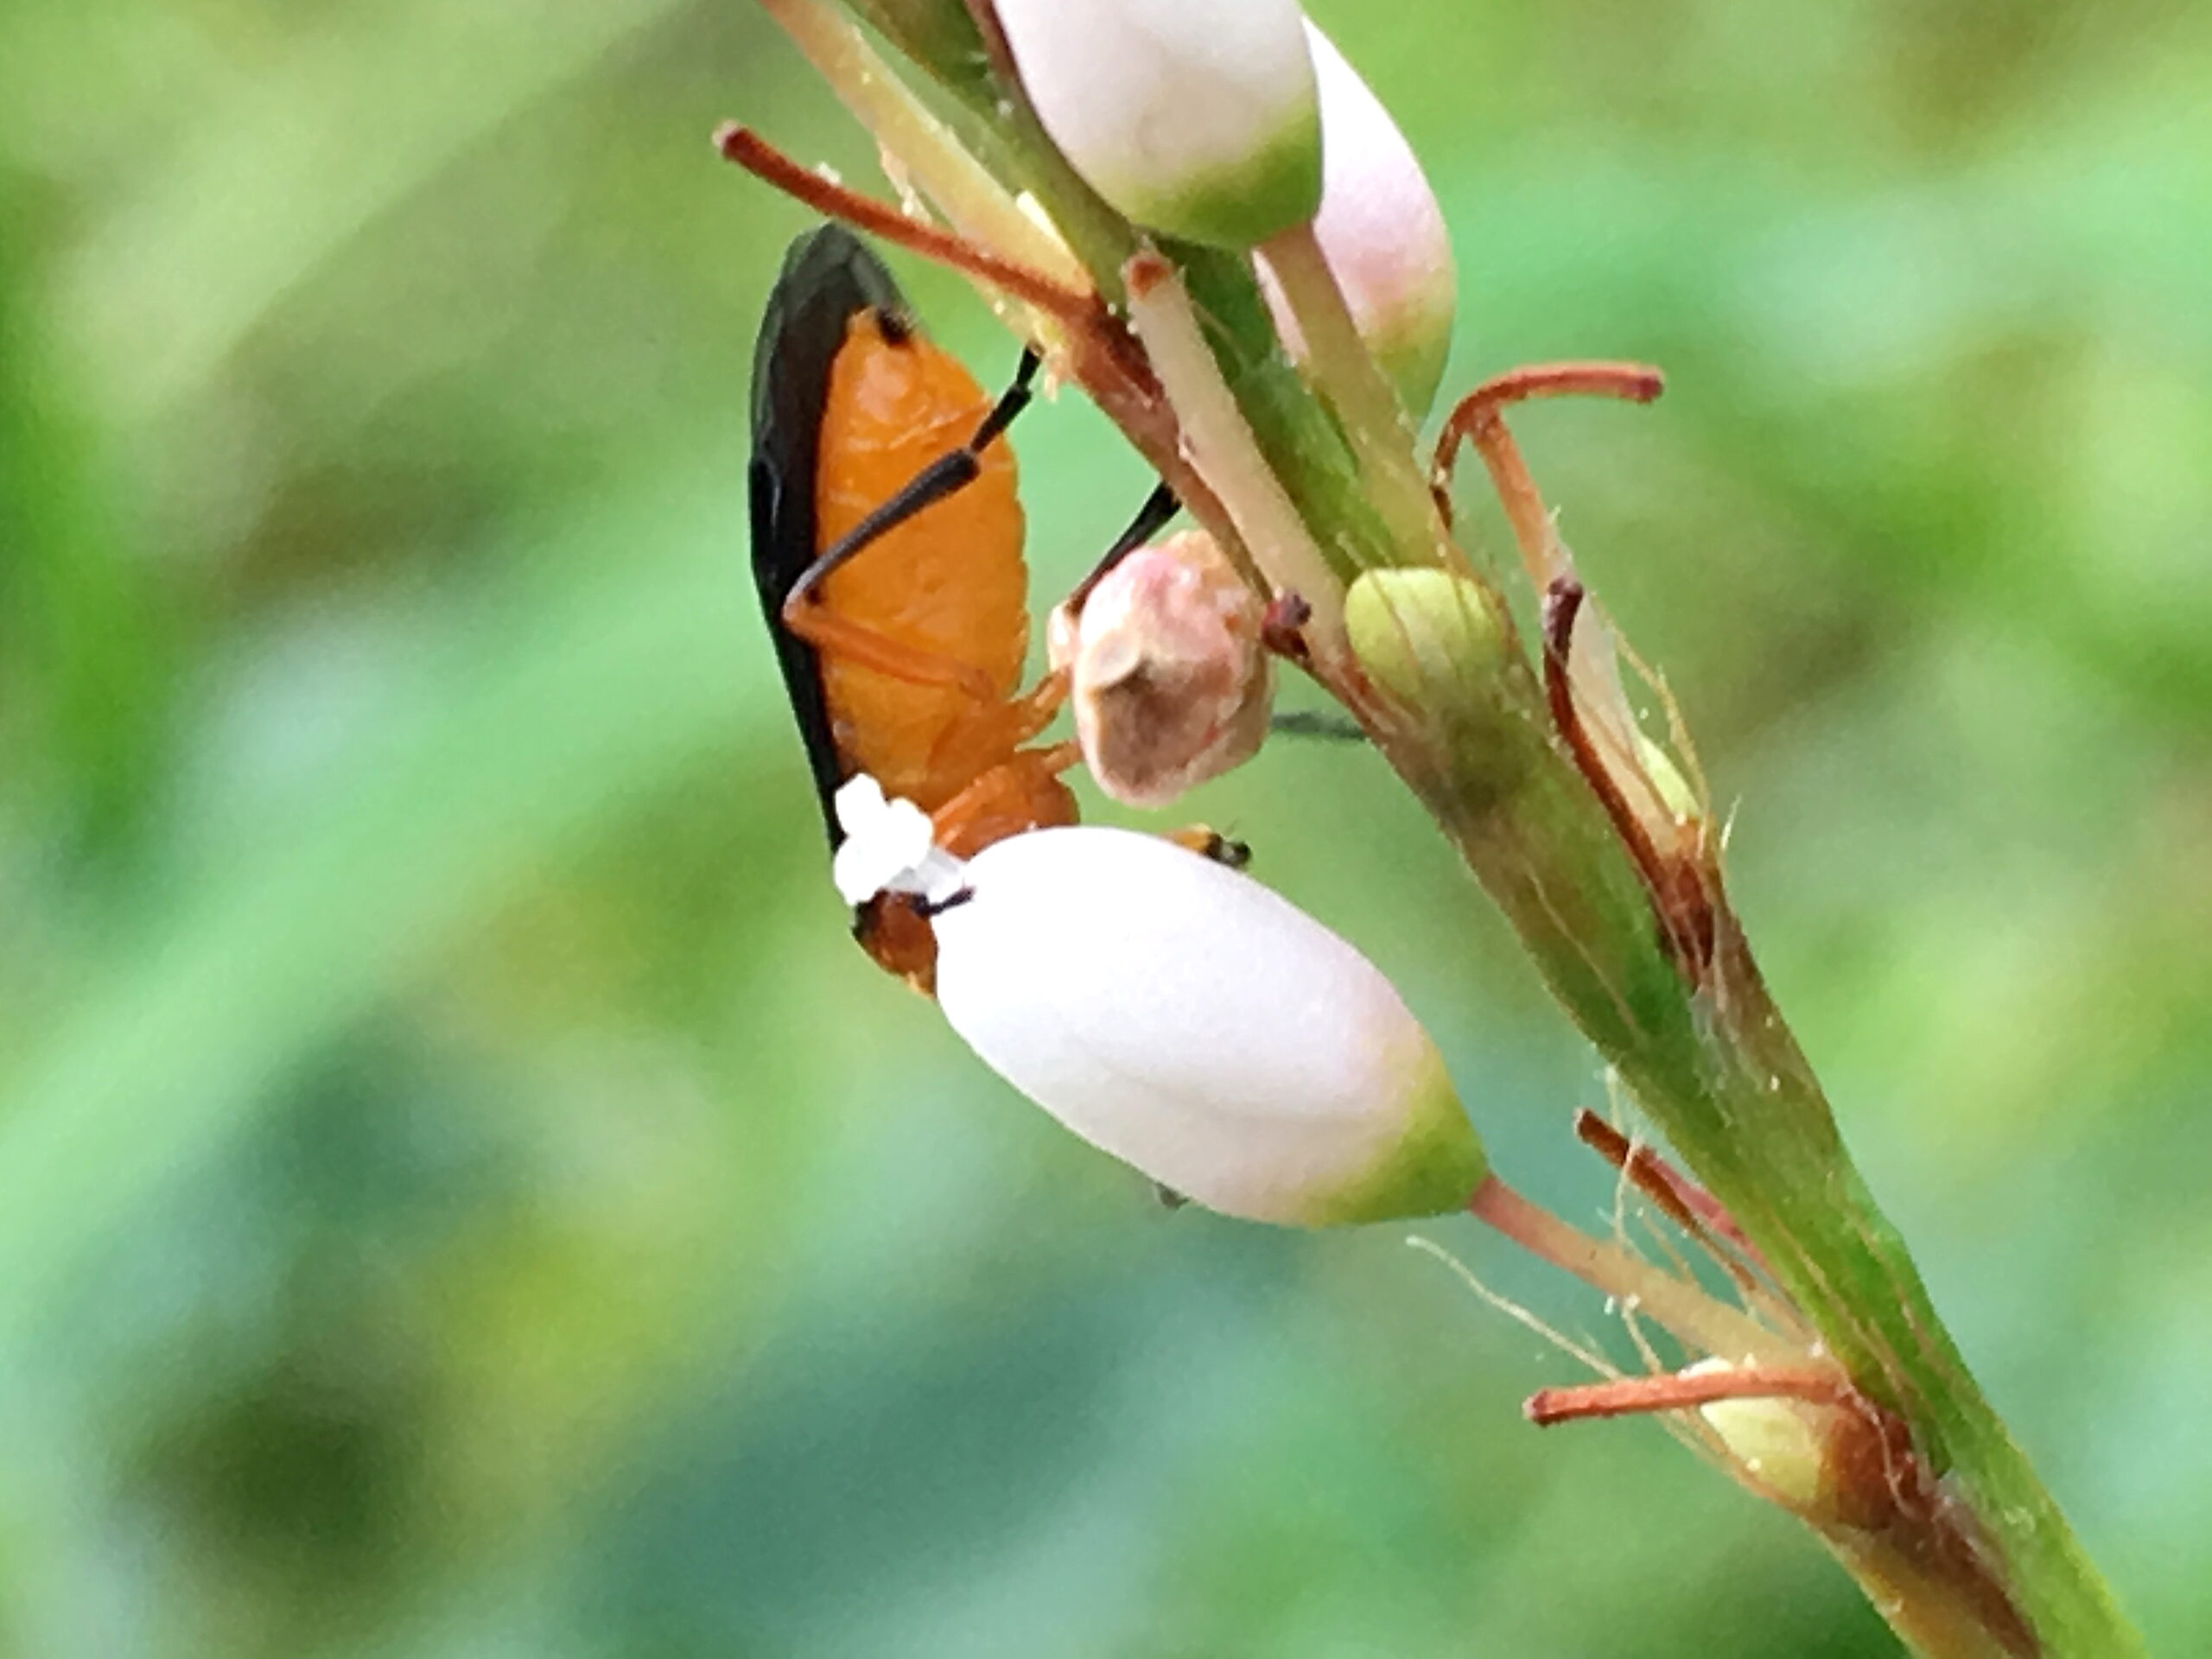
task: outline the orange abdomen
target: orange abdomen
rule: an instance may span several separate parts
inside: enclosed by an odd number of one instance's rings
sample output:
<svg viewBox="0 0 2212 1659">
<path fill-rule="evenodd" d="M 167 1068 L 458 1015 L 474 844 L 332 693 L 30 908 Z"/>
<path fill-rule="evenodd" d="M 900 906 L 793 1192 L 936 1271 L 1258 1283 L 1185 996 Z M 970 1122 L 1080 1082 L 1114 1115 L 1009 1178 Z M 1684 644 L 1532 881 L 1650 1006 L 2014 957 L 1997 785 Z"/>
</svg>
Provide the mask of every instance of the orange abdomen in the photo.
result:
<svg viewBox="0 0 2212 1659">
<path fill-rule="evenodd" d="M 1024 526 L 1011 452 L 1002 441 L 989 447 L 976 480 L 871 545 L 824 580 L 819 593 L 825 607 L 842 620 L 932 657 L 979 670 L 1002 705 L 1019 688 L 1027 648 L 1027 574 L 1021 555 Z M 968 442 L 991 401 L 958 362 L 913 334 L 887 338 L 876 314 L 856 315 L 832 367 L 816 478 L 817 551 L 832 544 L 925 467 Z M 873 773 L 887 792 L 933 810 L 983 770 L 1007 759 L 1016 743 L 1001 710 L 956 685 L 918 684 L 823 652 L 819 668 L 837 749 L 855 770 Z"/>
</svg>

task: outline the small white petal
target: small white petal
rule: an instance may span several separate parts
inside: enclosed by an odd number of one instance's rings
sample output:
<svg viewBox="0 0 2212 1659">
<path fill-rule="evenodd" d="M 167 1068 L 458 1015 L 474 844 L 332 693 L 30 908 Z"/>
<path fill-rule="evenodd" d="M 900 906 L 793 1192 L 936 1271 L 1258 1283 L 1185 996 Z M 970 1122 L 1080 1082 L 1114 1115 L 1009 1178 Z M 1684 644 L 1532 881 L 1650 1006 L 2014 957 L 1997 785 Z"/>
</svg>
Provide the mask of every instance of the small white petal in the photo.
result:
<svg viewBox="0 0 2212 1659">
<path fill-rule="evenodd" d="M 880 784 L 871 775 L 861 772 L 847 780 L 836 791 L 833 804 L 840 826 L 848 836 L 862 835 L 884 812 L 887 804 Z"/>
<path fill-rule="evenodd" d="M 1483 1155 L 1430 1040 L 1382 975 L 1348 944 L 1261 884 L 1160 838 L 1101 827 L 1035 830 L 988 847 L 966 866 L 971 899 L 938 916 L 938 996 L 950 1022 L 989 1065 L 1079 1135 L 1211 1209 L 1252 1219 L 1302 1224 L 1433 1213 L 1461 1205 L 1484 1174 Z"/>
<path fill-rule="evenodd" d="M 838 891 L 849 904 L 860 904 L 884 891 L 925 891 L 921 873 L 927 869 L 930 879 L 942 883 L 945 872 L 937 868 L 938 861 L 950 861 L 933 847 L 931 821 L 914 804 L 903 798 L 887 801 L 874 779 L 860 773 L 841 788 L 834 802 L 845 837 L 833 857 L 832 876 Z"/>
</svg>

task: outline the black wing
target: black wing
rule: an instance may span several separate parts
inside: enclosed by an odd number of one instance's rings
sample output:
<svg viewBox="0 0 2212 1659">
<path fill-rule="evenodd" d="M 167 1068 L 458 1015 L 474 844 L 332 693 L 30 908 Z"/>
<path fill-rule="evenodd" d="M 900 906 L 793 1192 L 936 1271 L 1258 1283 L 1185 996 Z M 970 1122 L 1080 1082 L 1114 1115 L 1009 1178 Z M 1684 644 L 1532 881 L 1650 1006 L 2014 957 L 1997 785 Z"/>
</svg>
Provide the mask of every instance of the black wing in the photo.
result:
<svg viewBox="0 0 2212 1659">
<path fill-rule="evenodd" d="M 889 271 L 851 232 L 832 223 L 804 235 L 791 244 L 766 306 L 756 345 L 752 382 L 752 450 L 748 470 L 753 567 L 767 627 L 775 646 L 833 849 L 842 839 L 832 800 L 845 775 L 831 727 L 816 652 L 783 625 L 782 607 L 793 587 L 818 555 L 815 505 L 819 439 L 833 363 L 855 314 L 874 309 L 904 322 L 906 303 Z"/>
</svg>

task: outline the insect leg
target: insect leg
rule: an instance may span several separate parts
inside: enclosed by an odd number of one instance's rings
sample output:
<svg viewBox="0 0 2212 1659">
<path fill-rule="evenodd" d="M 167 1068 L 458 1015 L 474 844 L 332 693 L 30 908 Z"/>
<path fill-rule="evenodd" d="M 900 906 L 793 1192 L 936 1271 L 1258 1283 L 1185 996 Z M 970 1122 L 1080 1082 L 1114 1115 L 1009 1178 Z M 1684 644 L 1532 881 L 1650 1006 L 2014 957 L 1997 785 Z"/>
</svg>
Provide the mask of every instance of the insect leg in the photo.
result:
<svg viewBox="0 0 2212 1659">
<path fill-rule="evenodd" d="M 957 686 L 980 704 L 996 706 L 1001 691 L 983 671 L 957 658 L 893 639 L 811 603 L 796 612 L 785 611 L 786 626 L 817 650 L 911 684 Z"/>
<path fill-rule="evenodd" d="M 1252 849 L 1248 843 L 1232 839 L 1205 824 L 1194 824 L 1164 835 L 1165 839 L 1236 871 L 1247 868 L 1252 861 Z"/>
<path fill-rule="evenodd" d="M 957 857 L 972 857 L 984 847 L 1034 828 L 1076 823 L 1077 810 L 1074 798 L 1058 775 L 1080 761 L 1080 751 L 1074 742 L 1062 742 L 1040 750 L 1020 751 L 975 779 L 931 814 L 934 842 Z"/>
<path fill-rule="evenodd" d="M 1269 730 L 1275 734 L 1351 744 L 1363 744 L 1369 741 L 1367 733 L 1348 715 L 1318 710 L 1293 710 L 1274 713 L 1269 719 Z"/>
<path fill-rule="evenodd" d="M 1171 487 L 1164 481 L 1155 486 L 1128 526 L 1117 537 L 1089 574 L 1071 591 L 1063 604 L 1071 614 L 1079 614 L 1084 603 L 1096 586 L 1128 555 L 1151 540 L 1179 511 L 1180 503 Z"/>
</svg>

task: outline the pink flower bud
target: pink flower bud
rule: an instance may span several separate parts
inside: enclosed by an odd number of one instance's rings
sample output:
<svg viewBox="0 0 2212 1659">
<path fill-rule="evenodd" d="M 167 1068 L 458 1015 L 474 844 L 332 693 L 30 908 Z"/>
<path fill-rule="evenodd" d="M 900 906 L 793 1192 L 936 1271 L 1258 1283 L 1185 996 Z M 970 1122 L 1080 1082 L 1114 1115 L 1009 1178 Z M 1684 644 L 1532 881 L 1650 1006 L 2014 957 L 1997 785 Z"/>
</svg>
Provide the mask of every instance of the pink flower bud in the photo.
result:
<svg viewBox="0 0 2212 1659">
<path fill-rule="evenodd" d="M 1308 22 L 1307 34 L 1317 75 L 1324 147 L 1324 187 L 1314 232 L 1361 334 L 1416 421 L 1431 407 L 1444 370 L 1456 308 L 1456 274 L 1445 219 L 1413 150 L 1380 101 L 1328 39 Z M 1303 340 L 1262 254 L 1258 269 L 1280 331 L 1294 356 L 1303 354 Z"/>
</svg>

